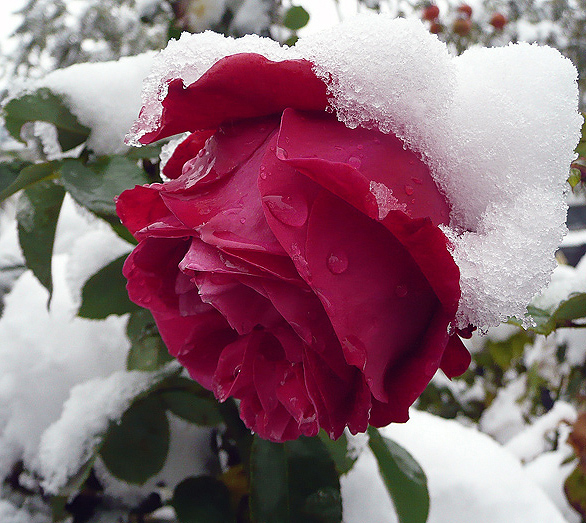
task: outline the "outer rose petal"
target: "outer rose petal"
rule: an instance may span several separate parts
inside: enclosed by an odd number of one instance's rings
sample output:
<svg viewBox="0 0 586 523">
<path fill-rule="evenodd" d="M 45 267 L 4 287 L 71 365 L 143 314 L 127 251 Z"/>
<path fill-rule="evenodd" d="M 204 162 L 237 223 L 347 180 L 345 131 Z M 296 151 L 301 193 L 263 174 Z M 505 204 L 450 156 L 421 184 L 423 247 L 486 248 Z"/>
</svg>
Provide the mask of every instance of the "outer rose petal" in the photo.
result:
<svg viewBox="0 0 586 523">
<path fill-rule="evenodd" d="M 144 144 L 187 131 L 192 131 L 217 128 L 224 122 L 277 114 L 289 107 L 305 110 L 325 110 L 327 104 L 326 85 L 313 74 L 311 63 L 305 60 L 292 60 L 273 62 L 260 55 L 251 53 L 243 53 L 225 57 L 218 61 L 200 78 L 188 87 L 184 87 L 182 80 L 178 79 L 171 82 L 166 96 L 163 102 L 163 112 L 158 130 L 144 135 L 139 141 Z"/>
</svg>

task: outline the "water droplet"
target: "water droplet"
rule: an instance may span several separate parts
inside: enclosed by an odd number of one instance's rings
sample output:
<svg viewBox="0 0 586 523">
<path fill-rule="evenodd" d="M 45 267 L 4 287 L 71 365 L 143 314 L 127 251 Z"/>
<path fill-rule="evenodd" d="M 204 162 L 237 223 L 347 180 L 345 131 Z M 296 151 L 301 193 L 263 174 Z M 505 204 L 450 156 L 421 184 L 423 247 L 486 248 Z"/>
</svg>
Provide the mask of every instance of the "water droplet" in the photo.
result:
<svg viewBox="0 0 586 523">
<path fill-rule="evenodd" d="M 358 157 L 352 156 L 348 159 L 348 164 L 352 167 L 356 169 L 359 169 L 361 166 L 361 161 Z"/>
<path fill-rule="evenodd" d="M 412 199 L 411 202 L 411 204 L 415 204 L 416 200 L 414 199 Z"/>
<path fill-rule="evenodd" d="M 279 195 L 267 195 L 263 197 L 263 201 L 267 206 L 272 215 L 283 224 L 296 227 L 300 227 L 305 224 L 308 216 L 308 206 L 306 201 L 302 196 L 298 195 L 283 196 Z"/>
<path fill-rule="evenodd" d="M 242 364 L 238 364 L 234 369 L 233 373 L 233 377 L 236 378 L 240 373 L 242 368 Z"/>
<path fill-rule="evenodd" d="M 406 286 L 400 284 L 396 286 L 395 291 L 396 295 L 400 298 L 407 296 L 408 292 L 408 290 Z"/>
<path fill-rule="evenodd" d="M 330 272 L 337 275 L 342 273 L 347 270 L 348 264 L 348 258 L 345 253 L 339 252 L 333 252 L 327 257 L 326 264 Z"/>
<path fill-rule="evenodd" d="M 283 160 L 284 160 L 288 158 L 288 154 L 286 150 L 285 149 L 281 147 L 277 147 L 276 150 L 276 155 L 278 159 Z"/>
<path fill-rule="evenodd" d="M 419 178 L 415 177 L 411 177 L 412 181 L 416 184 L 420 185 L 424 182 Z"/>
<path fill-rule="evenodd" d="M 363 150 L 364 147 L 363 144 L 358 144 L 357 147 L 358 150 Z"/>
<path fill-rule="evenodd" d="M 406 194 L 408 195 L 412 195 L 414 191 L 414 189 L 413 187 L 409 185 L 405 185 L 404 189 Z"/>
<path fill-rule="evenodd" d="M 246 218 L 245 217 L 241 217 L 243 218 L 240 218 L 240 223 L 243 224 L 246 222 Z"/>
<path fill-rule="evenodd" d="M 335 144 L 334 149 L 338 151 L 342 151 L 344 149 L 340 146 L 336 145 Z"/>
</svg>

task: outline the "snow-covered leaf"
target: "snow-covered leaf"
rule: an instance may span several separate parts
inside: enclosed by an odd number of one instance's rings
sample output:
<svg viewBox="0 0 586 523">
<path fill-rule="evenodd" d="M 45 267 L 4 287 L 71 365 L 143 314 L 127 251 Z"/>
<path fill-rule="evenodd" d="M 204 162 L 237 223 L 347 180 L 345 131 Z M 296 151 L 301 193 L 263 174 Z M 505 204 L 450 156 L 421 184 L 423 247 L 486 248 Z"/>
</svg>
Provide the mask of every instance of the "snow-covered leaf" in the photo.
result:
<svg viewBox="0 0 586 523">
<path fill-rule="evenodd" d="M 79 122 L 66 106 L 61 97 L 56 95 L 47 88 L 41 88 L 33 93 L 27 94 L 11 100 L 4 107 L 5 124 L 7 129 L 15 139 L 21 140 L 20 132 L 23 125 L 28 122 L 37 121 L 47 122 L 55 125 L 62 150 L 67 151 L 83 143 L 89 135 L 90 130 Z"/>
<path fill-rule="evenodd" d="M 383 437 L 374 427 L 369 427 L 368 431 L 369 439 L 369 445 L 377 461 L 380 472 L 388 492 L 393 502 L 400 523 L 425 523 L 428 517 L 430 502 L 425 473 L 415 459 L 402 447 L 393 441 Z"/>
</svg>

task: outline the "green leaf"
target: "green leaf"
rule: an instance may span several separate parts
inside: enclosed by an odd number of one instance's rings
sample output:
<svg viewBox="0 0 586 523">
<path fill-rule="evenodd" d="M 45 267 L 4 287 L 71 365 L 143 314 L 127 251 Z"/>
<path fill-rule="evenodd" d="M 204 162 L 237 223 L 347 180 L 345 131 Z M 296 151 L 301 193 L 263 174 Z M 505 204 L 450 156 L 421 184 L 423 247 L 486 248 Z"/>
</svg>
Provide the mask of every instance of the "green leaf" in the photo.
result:
<svg viewBox="0 0 586 523">
<path fill-rule="evenodd" d="M 123 415 L 119 424 L 111 425 L 106 435 L 100 450 L 100 455 L 109 471 L 118 478 L 131 484 L 143 484 L 151 477 L 161 470 L 166 460 L 169 446 L 169 423 L 163 406 L 157 395 L 150 395 L 145 398 L 137 400 L 132 405 Z"/>
<path fill-rule="evenodd" d="M 53 179 L 59 176 L 58 170 L 61 164 L 58 160 L 44 163 L 29 165 L 22 169 L 14 181 L 7 187 L 3 188 L 0 192 L 0 202 L 19 191 L 44 180 L 48 180 Z"/>
<path fill-rule="evenodd" d="M 136 370 L 149 371 L 156 370 L 174 359 L 169 353 L 159 333 L 151 313 L 145 309 L 139 309 L 130 315 L 126 331 L 131 344 L 127 359 L 127 370 Z"/>
<path fill-rule="evenodd" d="M 344 433 L 336 440 L 330 439 L 326 432 L 321 429 L 318 435 L 320 439 L 325 446 L 334 462 L 339 475 L 343 475 L 350 471 L 357 459 L 357 456 L 354 457 L 349 455 L 348 450 L 348 441 L 346 436 Z"/>
<path fill-rule="evenodd" d="M 51 123 L 56 127 L 60 144 L 63 151 L 69 150 L 83 143 L 89 135 L 90 129 L 80 124 L 76 117 L 71 113 L 64 103 L 62 98 L 46 88 L 41 88 L 34 92 L 11 100 L 4 107 L 5 124 L 7 129 L 15 139 L 21 140 L 20 134 L 22 126 L 27 122 L 40 121 Z"/>
<path fill-rule="evenodd" d="M 218 409 L 217 403 L 214 399 L 202 397 L 184 390 L 167 390 L 160 393 L 164 406 L 174 414 L 192 423 L 203 426 L 216 426 L 222 423 L 223 420 Z"/>
<path fill-rule="evenodd" d="M 307 25 L 309 21 L 310 17 L 309 13 L 301 6 L 293 6 L 288 9 L 284 16 L 283 21 L 283 26 L 294 31 L 298 30 Z"/>
<path fill-rule="evenodd" d="M 548 335 L 558 328 L 570 327 L 577 326 L 571 322 L 579 319 L 586 318 L 586 293 L 573 293 L 568 299 L 561 301 L 557 308 L 552 312 L 529 305 L 527 308 L 528 313 L 534 321 L 536 325 L 528 328 L 528 330 L 535 332 L 539 334 Z M 514 318 L 509 320 L 509 323 L 521 326 L 521 321 Z"/>
<path fill-rule="evenodd" d="M 577 466 L 564 482 L 564 492 L 569 503 L 583 518 L 586 517 L 586 476 L 580 467 L 581 466 Z"/>
<path fill-rule="evenodd" d="M 17 217 L 19 242 L 27 265 L 39 281 L 48 290 L 51 297 L 53 288 L 52 284 L 51 265 L 56 228 L 65 192 L 63 188 L 51 181 L 44 181 L 30 187 L 21 194 L 18 203 Z"/>
<path fill-rule="evenodd" d="M 581 130 L 581 138 L 579 143 L 575 150 L 576 153 L 580 156 L 586 157 L 586 113 L 582 113 L 583 118 L 584 116 L 584 121 Z"/>
<path fill-rule="evenodd" d="M 567 181 L 573 190 L 581 181 L 581 173 L 578 169 L 574 168 L 573 167 L 570 171 L 570 175 L 567 180 Z"/>
<path fill-rule="evenodd" d="M 236 521 L 230 506 L 230 495 L 228 489 L 221 481 L 208 476 L 185 478 L 175 489 L 171 503 L 175 510 L 179 523 L 230 523 Z"/>
<path fill-rule="evenodd" d="M 562 301 L 552 316 L 554 320 L 559 326 L 563 326 L 566 322 L 570 322 L 577 319 L 586 318 L 586 293 L 575 293 L 566 300 Z"/>
<path fill-rule="evenodd" d="M 524 353 L 525 346 L 533 341 L 529 334 L 526 331 L 520 330 L 506 339 L 501 341 L 487 340 L 486 345 L 490 355 L 495 363 L 504 371 L 508 370 L 516 360 L 518 360 Z"/>
<path fill-rule="evenodd" d="M 29 162 L 18 160 L 13 160 L 9 162 L 0 162 L 0 192 L 3 191 L 11 185 L 17 178 L 21 170 L 32 164 Z"/>
<path fill-rule="evenodd" d="M 299 38 L 296 34 L 292 35 L 286 40 L 285 39 L 284 45 L 291 47 L 295 45 L 299 39 Z"/>
<path fill-rule="evenodd" d="M 426 523 L 428 515 L 430 503 L 426 476 L 417 461 L 403 448 L 396 443 L 384 437 L 373 427 L 368 427 L 369 445 L 377 461 L 380 473 L 395 507 L 400 523 Z"/>
<path fill-rule="evenodd" d="M 284 444 L 271 442 L 255 436 L 251 447 L 250 464 L 250 508 L 252 521 L 266 523 L 280 523 L 290 521 L 289 507 L 288 470 L 287 457 Z"/>
<path fill-rule="evenodd" d="M 116 216 L 115 197 L 125 190 L 149 182 L 145 172 L 137 166 L 134 160 L 121 156 L 113 156 L 111 157 L 101 157 L 96 161 L 85 165 L 79 160 L 72 159 L 64 161 L 61 170 L 63 184 L 67 190 L 78 203 L 101 216 Z"/>
<path fill-rule="evenodd" d="M 342 521 L 342 506 L 339 477 L 335 465 L 326 447 L 318 437 L 301 437 L 297 440 L 284 443 L 287 454 L 289 467 L 288 469 L 291 521 L 302 521 L 306 523 L 338 523 Z"/>
<path fill-rule="evenodd" d="M 82 302 L 78 312 L 78 316 L 90 319 L 103 319 L 112 314 L 122 315 L 128 312 L 132 312 L 139 309 L 137 305 L 130 301 L 126 289 L 126 280 L 122 273 L 122 268 L 127 255 L 123 255 L 110 263 L 95 274 L 85 283 L 82 292 Z"/>
<path fill-rule="evenodd" d="M 125 156 L 131 159 L 137 160 L 144 159 L 158 159 L 162 149 L 162 144 L 156 144 L 154 145 L 148 145 L 140 147 L 133 147 L 129 149 Z"/>
</svg>

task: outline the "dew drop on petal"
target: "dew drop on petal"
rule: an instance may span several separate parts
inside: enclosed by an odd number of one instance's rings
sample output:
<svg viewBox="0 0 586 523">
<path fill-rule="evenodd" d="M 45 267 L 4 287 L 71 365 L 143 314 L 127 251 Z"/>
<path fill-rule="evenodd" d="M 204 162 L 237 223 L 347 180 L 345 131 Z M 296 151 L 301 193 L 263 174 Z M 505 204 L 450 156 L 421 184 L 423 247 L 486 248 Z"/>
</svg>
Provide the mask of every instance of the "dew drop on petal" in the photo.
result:
<svg viewBox="0 0 586 523">
<path fill-rule="evenodd" d="M 416 184 L 420 185 L 424 182 L 419 178 L 415 177 L 411 177 L 412 181 Z"/>
<path fill-rule="evenodd" d="M 276 155 L 278 159 L 283 160 L 287 159 L 288 157 L 288 153 L 285 149 L 281 147 L 277 147 L 276 150 Z"/>
<path fill-rule="evenodd" d="M 401 284 L 400 284 L 396 286 L 395 291 L 396 295 L 400 298 L 401 298 L 405 297 L 408 293 L 408 290 L 406 286 Z"/>
<path fill-rule="evenodd" d="M 348 160 L 348 164 L 352 167 L 356 169 L 358 169 L 360 168 L 362 163 L 360 159 L 359 158 L 355 156 L 351 156 Z"/>
<path fill-rule="evenodd" d="M 330 272 L 335 275 L 343 273 L 347 269 L 348 265 L 348 258 L 346 254 L 342 252 L 333 252 L 327 257 L 326 264 Z"/>
<path fill-rule="evenodd" d="M 405 185 L 404 189 L 406 194 L 408 195 L 412 195 L 414 191 L 414 189 L 413 187 L 409 185 Z"/>
<path fill-rule="evenodd" d="M 241 219 L 240 217 L 240 223 L 243 224 L 246 222 L 246 218 L 242 217 Z"/>
<path fill-rule="evenodd" d="M 308 205 L 306 201 L 302 196 L 298 195 L 283 196 L 279 195 L 267 195 L 263 197 L 263 201 L 266 205 L 272 215 L 283 224 L 296 227 L 300 227 L 305 224 L 308 216 Z"/>
<path fill-rule="evenodd" d="M 235 368 L 233 372 L 233 377 L 235 378 L 240 374 L 242 366 L 241 364 L 238 364 Z"/>
</svg>

